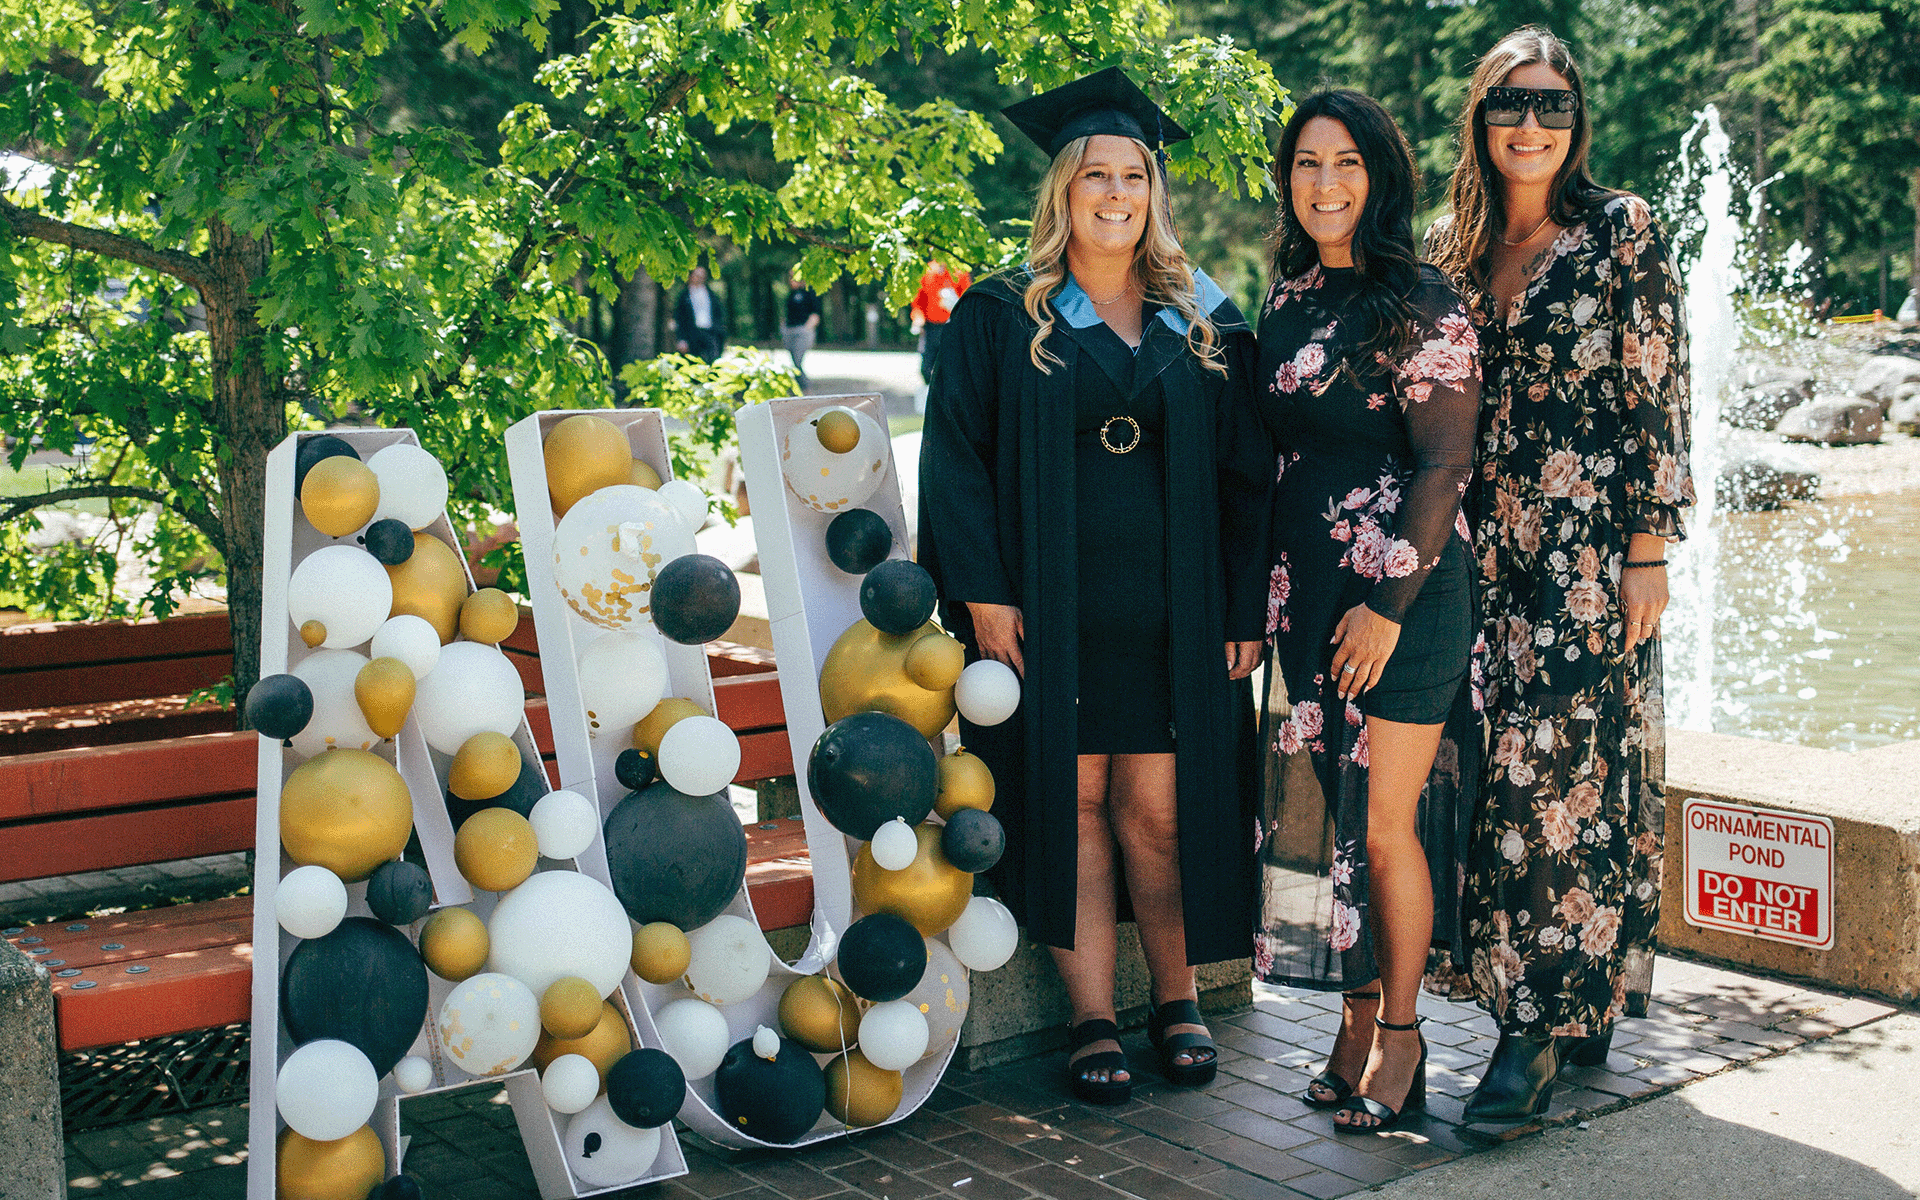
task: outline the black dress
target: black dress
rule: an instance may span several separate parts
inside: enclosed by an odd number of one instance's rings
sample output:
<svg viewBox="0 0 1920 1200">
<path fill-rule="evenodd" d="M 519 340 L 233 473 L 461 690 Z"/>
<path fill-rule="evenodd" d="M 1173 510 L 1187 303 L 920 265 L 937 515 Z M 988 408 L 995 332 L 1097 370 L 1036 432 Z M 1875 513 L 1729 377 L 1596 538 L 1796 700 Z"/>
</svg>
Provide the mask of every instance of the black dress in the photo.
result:
<svg viewBox="0 0 1920 1200">
<path fill-rule="evenodd" d="M 1480 380 L 1476 334 L 1456 293 L 1428 266 L 1409 298 L 1415 313 L 1414 342 L 1391 363 L 1363 351 L 1349 303 L 1359 287 L 1355 270 L 1315 267 L 1272 288 L 1260 325 L 1260 378 L 1279 453 L 1268 621 L 1277 669 L 1271 682 L 1269 714 L 1284 714 L 1271 731 L 1257 972 L 1271 981 L 1351 987 L 1378 977 L 1367 926 L 1367 718 L 1449 726 L 1422 798 L 1419 824 L 1433 874 L 1438 940 L 1455 942 L 1461 854 L 1470 821 L 1471 771 L 1462 772 L 1462 758 L 1477 760 L 1478 737 L 1467 679 L 1476 629 L 1462 497 L 1471 473 Z M 1331 664 L 1335 629 L 1347 610 L 1361 604 L 1402 625 L 1396 647 L 1377 684 L 1352 701 L 1341 699 Z"/>
<path fill-rule="evenodd" d="M 991 878 L 1034 940 L 1064 949 L 1073 947 L 1077 888 L 1077 758 L 1081 747 L 1082 616 L 1134 621 L 1138 614 L 1090 612 L 1139 605 L 1133 590 L 1146 567 L 1130 568 L 1136 584 L 1090 596 L 1082 594 L 1082 545 L 1100 539 L 1126 540 L 1129 529 L 1106 518 L 1082 530 L 1082 453 L 1135 461 L 1146 445 L 1125 456 L 1078 448 L 1082 391 L 1119 387 L 1101 363 L 1118 343 L 1071 278 L 1052 303 L 1057 321 L 1045 347 L 1060 360 L 1045 374 L 1029 358 L 1035 324 L 1023 308 L 1024 273 L 983 280 L 967 291 L 954 311 L 929 399 L 921 459 L 919 557 L 940 587 L 943 623 L 978 656 L 966 601 L 1019 606 L 1024 617 L 1024 673 L 1020 711 L 997 727 L 962 722 L 963 742 L 992 769 L 1008 845 Z M 1219 332 L 1227 374 L 1206 370 L 1190 350 L 1176 313 L 1151 314 L 1124 385 L 1135 405 L 1151 389 L 1162 412 L 1157 474 L 1163 501 L 1144 505 L 1161 516 L 1165 550 L 1129 559 L 1160 557 L 1164 585 L 1165 677 L 1174 731 L 1177 814 L 1187 953 L 1193 964 L 1247 956 L 1251 948 L 1257 732 L 1249 686 L 1227 678 L 1224 644 L 1262 637 L 1273 452 L 1249 393 L 1255 346 L 1245 320 L 1212 282 L 1199 276 L 1201 303 Z M 1085 678 L 1096 690 L 1110 665 L 1097 634 L 1086 650 Z M 1109 589 L 1103 567 L 1089 564 L 1093 585 Z M 1085 493 L 1130 504 L 1103 486 Z"/>
</svg>

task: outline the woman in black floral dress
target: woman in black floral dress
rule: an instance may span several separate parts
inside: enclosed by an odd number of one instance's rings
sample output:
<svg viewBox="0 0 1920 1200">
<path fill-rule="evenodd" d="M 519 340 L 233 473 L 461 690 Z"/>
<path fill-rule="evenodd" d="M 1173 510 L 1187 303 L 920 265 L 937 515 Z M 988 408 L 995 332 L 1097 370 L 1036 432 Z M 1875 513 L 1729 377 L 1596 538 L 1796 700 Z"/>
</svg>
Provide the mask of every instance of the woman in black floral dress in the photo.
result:
<svg viewBox="0 0 1920 1200">
<path fill-rule="evenodd" d="M 1457 746 L 1440 755 L 1443 726 L 1463 694 L 1475 624 L 1461 496 L 1470 475 L 1479 386 L 1475 333 L 1452 287 L 1416 259 L 1410 230 L 1416 174 L 1406 141 L 1383 108 L 1357 92 L 1317 92 L 1300 103 L 1282 138 L 1275 170 L 1282 198 L 1271 290 L 1260 325 L 1261 378 L 1280 456 L 1269 624 L 1278 671 L 1270 710 L 1290 704 L 1290 715 L 1272 731 L 1257 969 L 1264 978 L 1347 988 L 1346 1018 L 1331 1061 L 1305 1097 L 1315 1107 L 1336 1108 L 1336 1129 L 1355 1132 L 1387 1128 L 1424 1101 L 1425 1052 L 1414 1007 L 1434 928 L 1436 892 L 1450 918 L 1458 878 L 1455 842 L 1464 829 Z"/>
<path fill-rule="evenodd" d="M 1466 1111 L 1473 1120 L 1519 1120 L 1546 1110 L 1561 1062 L 1601 1063 L 1616 1017 L 1646 1012 L 1660 890 L 1664 727 L 1658 631 L 1667 596 L 1664 547 L 1681 536 L 1680 510 L 1693 500 L 1687 457 L 1688 356 L 1682 286 L 1662 232 L 1641 198 L 1599 188 L 1586 173 L 1589 127 L 1579 73 L 1559 39 L 1532 27 L 1505 37 L 1476 69 L 1461 126 L 1463 153 L 1451 185 L 1453 214 L 1429 233 L 1429 249 L 1467 296 L 1484 344 L 1487 386 L 1474 526 L 1490 659 L 1486 701 L 1492 752 L 1469 865 L 1466 899 L 1472 987 L 1502 1027 L 1500 1044 Z"/>
</svg>

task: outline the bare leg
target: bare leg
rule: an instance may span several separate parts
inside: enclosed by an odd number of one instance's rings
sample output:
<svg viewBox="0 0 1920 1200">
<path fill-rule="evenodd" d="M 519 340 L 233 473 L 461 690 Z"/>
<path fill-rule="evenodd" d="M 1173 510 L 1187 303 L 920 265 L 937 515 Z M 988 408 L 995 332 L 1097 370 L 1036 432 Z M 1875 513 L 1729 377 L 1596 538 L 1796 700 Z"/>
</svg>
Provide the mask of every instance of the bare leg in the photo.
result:
<svg viewBox="0 0 1920 1200">
<path fill-rule="evenodd" d="M 1350 1084 L 1361 1077 L 1367 1062 L 1375 1035 L 1374 1017 L 1379 1010 L 1377 999 L 1348 999 L 1343 1002 L 1342 1023 L 1325 1070 Z M 1340 1097 L 1327 1085 L 1316 1080 L 1308 1088 L 1309 1095 L 1325 1104 L 1335 1103 Z M 1377 980 L 1349 986 L 1347 992 L 1378 992 Z"/>
<path fill-rule="evenodd" d="M 1077 892 L 1074 950 L 1051 949 L 1073 1008 L 1073 1025 L 1093 1018 L 1115 1019 L 1114 994 L 1117 946 L 1115 906 L 1115 848 L 1108 807 L 1109 757 L 1084 754 L 1078 758 Z M 1115 1041 L 1106 1039 L 1088 1044 L 1070 1058 L 1071 1063 L 1089 1054 L 1121 1050 Z M 1124 1070 L 1095 1069 L 1085 1077 L 1097 1081 L 1125 1082 L 1130 1075 Z"/>
<path fill-rule="evenodd" d="M 1419 797 L 1432 767 L 1443 726 L 1415 725 L 1369 717 L 1367 721 L 1369 748 L 1367 852 L 1371 933 L 1381 973 L 1380 1020 L 1395 1024 L 1412 1024 L 1432 934 L 1434 903 L 1427 860 L 1417 834 L 1416 819 Z M 1406 1098 L 1419 1058 L 1418 1032 L 1376 1029 L 1372 1047 L 1356 1093 L 1398 1110 Z M 1365 1128 L 1376 1123 L 1368 1114 L 1342 1110 L 1335 1121 Z"/>
<path fill-rule="evenodd" d="M 1170 754 L 1113 755 L 1109 790 L 1114 836 L 1119 846 L 1143 950 L 1152 981 L 1152 1002 L 1155 1007 L 1172 1000 L 1198 998 L 1194 970 L 1187 960 L 1179 854 L 1174 756 Z M 1178 1024 L 1167 1027 L 1167 1033 L 1206 1032 L 1205 1026 Z M 1196 1055 L 1182 1051 L 1174 1060 L 1183 1064 L 1195 1061 Z"/>
</svg>

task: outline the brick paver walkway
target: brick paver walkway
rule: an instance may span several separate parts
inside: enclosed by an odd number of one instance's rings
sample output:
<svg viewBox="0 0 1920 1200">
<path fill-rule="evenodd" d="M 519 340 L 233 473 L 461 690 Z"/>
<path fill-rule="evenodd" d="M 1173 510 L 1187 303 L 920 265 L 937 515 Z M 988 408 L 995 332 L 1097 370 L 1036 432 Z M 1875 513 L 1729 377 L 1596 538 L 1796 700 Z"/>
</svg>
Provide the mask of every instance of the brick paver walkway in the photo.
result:
<svg viewBox="0 0 1920 1200">
<path fill-rule="evenodd" d="M 1135 1099 L 1114 1109 L 1071 1101 L 1058 1055 L 978 1073 L 951 1072 L 923 1110 L 895 1126 L 791 1154 L 739 1154 L 713 1150 L 684 1137 L 691 1173 L 677 1180 L 619 1194 L 648 1200 L 823 1200 L 828 1197 L 1095 1200 L 1297 1199 L 1345 1196 L 1524 1133 L 1533 1127 L 1462 1127 L 1461 1106 L 1493 1044 L 1494 1025 L 1474 1007 L 1423 998 L 1430 1057 L 1428 1113 L 1388 1134 L 1335 1138 L 1330 1114 L 1310 1110 L 1296 1098 L 1329 1049 L 1338 1021 L 1338 996 L 1260 987 L 1252 1010 L 1214 1022 L 1222 1057 L 1222 1073 L 1211 1089 L 1184 1092 L 1162 1084 L 1142 1036 L 1128 1036 L 1136 1077 Z M 1547 1122 L 1572 1122 L 1884 1016 L 1890 1007 L 1665 958 L 1656 974 L 1656 1002 L 1649 1018 L 1623 1022 L 1605 1068 L 1568 1070 Z M 72 1195 L 132 1194 L 136 1200 L 223 1200 L 244 1196 L 245 1106 L 230 1106 L 76 1134 L 68 1144 Z M 503 1089 L 484 1086 L 406 1105 L 409 1168 L 434 1200 L 522 1200 L 536 1195 Z"/>
</svg>

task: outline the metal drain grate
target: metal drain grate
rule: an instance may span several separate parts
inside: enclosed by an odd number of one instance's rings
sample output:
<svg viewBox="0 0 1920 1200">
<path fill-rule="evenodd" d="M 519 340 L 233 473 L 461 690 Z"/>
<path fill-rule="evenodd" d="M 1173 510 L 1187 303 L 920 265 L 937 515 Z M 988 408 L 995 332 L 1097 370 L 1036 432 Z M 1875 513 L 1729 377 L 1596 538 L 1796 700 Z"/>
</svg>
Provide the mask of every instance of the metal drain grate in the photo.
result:
<svg viewBox="0 0 1920 1200">
<path fill-rule="evenodd" d="M 68 1133 L 246 1099 L 250 1053 L 250 1025 L 241 1023 L 62 1055 L 60 1067 L 64 1127 Z"/>
</svg>

